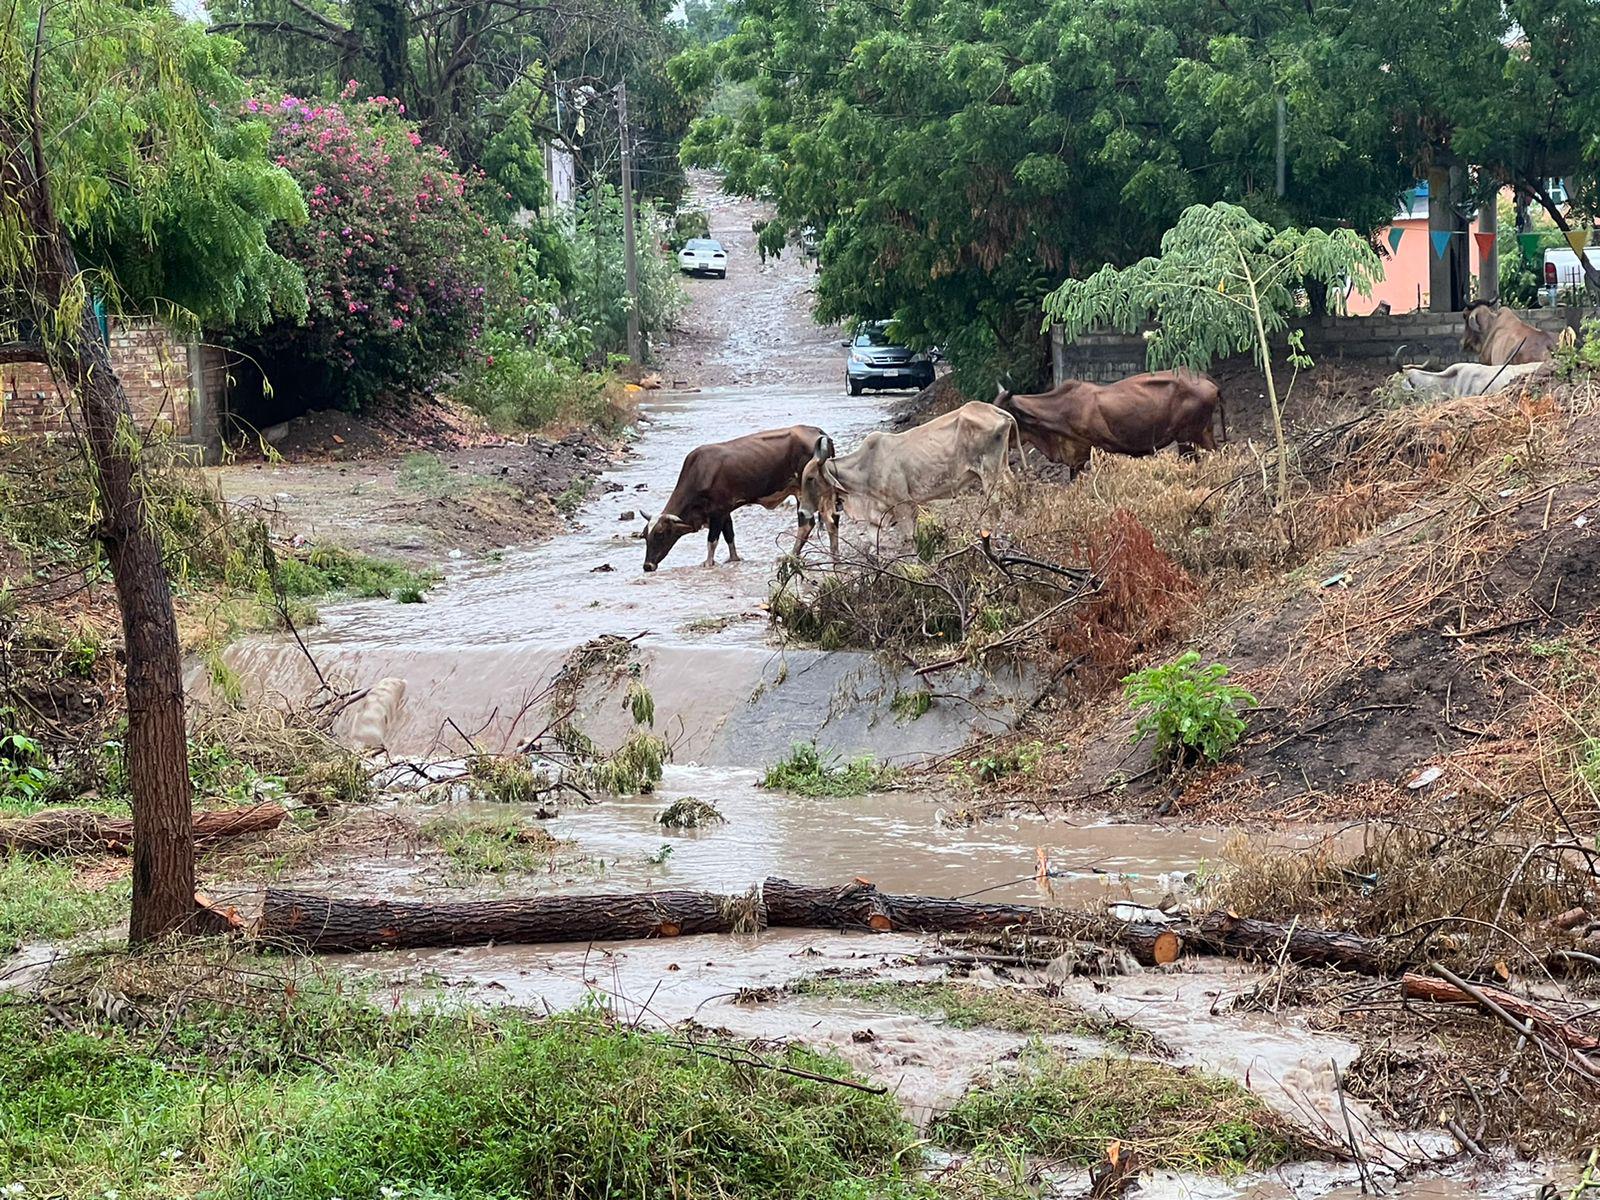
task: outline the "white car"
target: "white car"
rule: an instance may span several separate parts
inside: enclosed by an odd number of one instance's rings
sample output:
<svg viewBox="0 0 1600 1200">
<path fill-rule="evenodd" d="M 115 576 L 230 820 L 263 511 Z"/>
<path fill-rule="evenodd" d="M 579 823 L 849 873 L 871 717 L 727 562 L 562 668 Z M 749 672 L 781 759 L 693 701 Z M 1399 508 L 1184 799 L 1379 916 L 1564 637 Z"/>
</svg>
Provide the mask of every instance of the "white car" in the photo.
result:
<svg viewBox="0 0 1600 1200">
<path fill-rule="evenodd" d="M 682 272 L 693 275 L 706 274 L 726 279 L 727 269 L 727 258 L 723 246 L 714 239 L 694 238 L 687 241 L 678 255 L 678 264 Z"/>
</svg>

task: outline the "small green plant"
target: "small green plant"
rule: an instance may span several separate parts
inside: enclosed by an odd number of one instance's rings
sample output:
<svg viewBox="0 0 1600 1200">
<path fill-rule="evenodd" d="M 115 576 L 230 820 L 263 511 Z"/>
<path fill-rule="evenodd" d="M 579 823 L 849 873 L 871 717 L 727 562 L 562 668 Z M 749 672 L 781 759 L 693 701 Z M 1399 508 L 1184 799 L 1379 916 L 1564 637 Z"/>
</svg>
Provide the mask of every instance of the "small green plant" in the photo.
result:
<svg viewBox="0 0 1600 1200">
<path fill-rule="evenodd" d="M 634 723 L 639 726 L 653 727 L 655 718 L 655 709 L 653 697 L 650 691 L 636 678 L 630 684 L 625 697 L 625 705 L 630 708 Z"/>
<path fill-rule="evenodd" d="M 915 721 L 930 711 L 933 704 L 933 692 L 927 688 L 907 692 L 898 690 L 890 702 L 891 710 L 899 720 L 906 722 Z"/>
<path fill-rule="evenodd" d="M 1554 356 L 1558 371 L 1563 375 L 1569 376 L 1580 370 L 1589 371 L 1600 369 L 1600 319 L 1589 317 L 1583 320 L 1576 341 L 1565 340 L 1557 347 Z"/>
<path fill-rule="evenodd" d="M 671 857 L 674 849 L 670 843 L 662 843 L 657 851 L 653 854 L 646 856 L 646 862 L 651 865 L 665 865 Z"/>
<path fill-rule="evenodd" d="M 788 757 L 769 767 L 762 779 L 762 788 L 811 797 L 844 797 L 861 795 L 890 786 L 898 772 L 866 755 L 846 762 L 838 754 L 825 757 L 814 743 L 795 743 Z"/>
<path fill-rule="evenodd" d="M 489 816 L 443 816 L 425 823 L 420 831 L 452 859 L 452 879 L 466 880 L 483 875 L 531 874 L 548 870 L 563 843 L 538 826 L 529 826 L 515 812 Z"/>
<path fill-rule="evenodd" d="M 591 483 L 591 479 L 583 478 L 570 485 L 554 498 L 553 505 L 562 515 L 570 517 L 575 514 L 589 494 Z"/>
<path fill-rule="evenodd" d="M 42 749 L 34 739 L 15 731 L 0 732 L 0 811 L 31 812 L 40 804 L 52 781 L 52 775 L 46 765 Z M 9 713 L 0 710 L 0 730 Z"/>
<path fill-rule="evenodd" d="M 420 452 L 408 454 L 403 458 L 396 474 L 396 485 L 401 491 L 417 493 L 432 497 L 441 497 L 459 489 L 461 485 L 459 475 L 452 473 L 436 454 Z"/>
<path fill-rule="evenodd" d="M 475 784 L 475 788 L 484 798 L 505 803 L 533 803 L 551 789 L 552 781 L 543 773 L 533 768 L 525 757 L 514 755 L 491 755 L 485 754 L 471 760 L 469 772 Z"/>
<path fill-rule="evenodd" d="M 992 750 L 960 764 L 959 773 L 978 783 L 990 783 L 1014 775 L 1031 773 L 1043 757 L 1044 747 L 1040 741 L 1031 741 L 1002 749 Z"/>
<path fill-rule="evenodd" d="M 1230 668 L 1217 662 L 1201 667 L 1199 654 L 1191 650 L 1170 663 L 1137 671 L 1123 679 L 1125 697 L 1138 718 L 1133 741 L 1153 738 L 1153 754 L 1158 761 L 1172 760 L 1176 766 L 1197 756 L 1204 761 L 1218 761 L 1239 743 L 1247 725 L 1237 709 L 1257 704 L 1256 697 L 1245 688 L 1225 682 Z"/>
<path fill-rule="evenodd" d="M 612 755 L 588 767 L 586 771 L 587 779 L 599 790 L 618 795 L 650 794 L 661 779 L 670 748 L 663 739 L 637 730 Z"/>
</svg>

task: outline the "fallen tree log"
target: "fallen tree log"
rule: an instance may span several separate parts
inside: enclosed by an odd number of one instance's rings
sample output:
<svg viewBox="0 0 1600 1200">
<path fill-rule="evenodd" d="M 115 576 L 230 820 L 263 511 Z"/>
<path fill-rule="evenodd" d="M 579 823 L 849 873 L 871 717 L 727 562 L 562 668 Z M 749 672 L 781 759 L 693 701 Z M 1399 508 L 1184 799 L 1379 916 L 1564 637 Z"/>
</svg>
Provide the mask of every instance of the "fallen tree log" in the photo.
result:
<svg viewBox="0 0 1600 1200">
<path fill-rule="evenodd" d="M 1515 1028 L 1518 1022 L 1529 1023 L 1548 1041 L 1557 1042 L 1575 1051 L 1600 1051 L 1600 1038 L 1571 1025 L 1555 1014 L 1515 994 L 1484 984 L 1471 984 L 1469 990 L 1458 983 L 1408 972 L 1402 979 L 1402 994 L 1407 998 L 1442 1004 L 1463 1005 L 1485 1008 L 1494 1015 L 1500 1016 Z"/>
<path fill-rule="evenodd" d="M 84 809 L 46 810 L 23 818 L 0 822 L 0 849 L 40 855 L 110 853 L 128 853 L 133 841 L 133 820 Z M 265 803 L 247 807 L 198 813 L 193 816 L 194 838 L 199 845 L 274 829 L 287 818 L 287 810 L 277 803 Z"/>
<path fill-rule="evenodd" d="M 842 887 L 822 887 L 798 884 L 771 876 L 762 884 L 762 896 L 766 903 L 768 924 L 775 926 L 919 932 L 965 932 L 979 929 L 1038 923 L 1045 910 L 1035 906 L 978 903 L 935 897 L 892 895 L 881 892 L 871 883 L 859 879 Z"/>
<path fill-rule="evenodd" d="M 1330 966 L 1370 975 L 1386 974 L 1406 964 L 1391 942 L 1334 930 L 1238 917 L 1223 911 L 1212 911 L 1181 927 L 1184 945 L 1191 950 L 1270 961 L 1286 960 L 1302 964 Z"/>
<path fill-rule="evenodd" d="M 256 933 L 261 939 L 306 951 L 343 952 L 376 949 L 643 939 L 713 933 L 753 932 L 765 925 L 764 909 L 758 896 L 732 897 L 684 890 L 602 895 L 556 895 L 529 898 L 442 903 L 336 899 L 273 888 L 268 890 Z"/>
</svg>

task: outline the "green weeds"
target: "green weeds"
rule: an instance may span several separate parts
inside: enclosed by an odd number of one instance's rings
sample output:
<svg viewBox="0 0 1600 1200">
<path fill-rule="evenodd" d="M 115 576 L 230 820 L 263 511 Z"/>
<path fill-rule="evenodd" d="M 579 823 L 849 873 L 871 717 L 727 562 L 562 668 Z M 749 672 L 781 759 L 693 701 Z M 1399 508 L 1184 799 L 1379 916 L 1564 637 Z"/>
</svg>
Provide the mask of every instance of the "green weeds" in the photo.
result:
<svg viewBox="0 0 1600 1200">
<path fill-rule="evenodd" d="M 725 824 L 725 819 L 715 805 L 691 796 L 679 799 L 657 815 L 657 823 L 668 829 L 686 829 Z"/>
<path fill-rule="evenodd" d="M 824 757 L 814 743 L 795 743 L 788 757 L 768 768 L 760 784 L 763 788 L 811 797 L 846 797 L 862 795 L 892 786 L 897 776 L 895 769 L 866 756 L 846 761 L 836 755 Z"/>
<path fill-rule="evenodd" d="M 125 912 L 131 892 L 126 878 L 104 887 L 97 887 L 77 876 L 70 864 L 62 860 L 37 858 L 0 850 L 0 955 L 9 954 L 25 941 L 61 939 L 110 924 Z M 5 1154 L 0 1147 L 0 1164 Z"/>
<path fill-rule="evenodd" d="M 915 1163 L 915 1135 L 892 1098 L 764 1070 L 696 1052 L 659 1037 L 623 1031 L 590 1013 L 533 1022 L 515 1014 L 451 1017 L 314 997 L 185 1015 L 160 1037 L 110 1026 L 64 1031 L 35 1006 L 0 1005 L 0 1180 L 27 1180 L 28 1195 L 209 1195 L 217 1200 L 436 1197 L 458 1200 L 569 1200 L 573 1197 L 782 1196 L 805 1200 L 906 1197 L 922 1190 L 905 1178 Z M 850 1076 L 840 1062 L 796 1047 L 762 1061 L 830 1077 Z"/>
<path fill-rule="evenodd" d="M 543 829 L 527 824 L 526 819 L 511 812 L 489 816 L 443 816 L 427 821 L 421 828 L 422 835 L 435 843 L 452 861 L 452 878 L 465 881 L 483 875 L 533 874 L 547 871 L 564 844 Z"/>
<path fill-rule="evenodd" d="M 1060 1051 L 1037 1048 L 1024 1055 L 1016 1070 L 997 1075 L 969 1092 L 933 1126 L 934 1135 L 956 1147 L 1005 1146 L 1066 1164 L 1088 1166 L 1100 1160 L 1111 1141 L 1136 1154 L 1143 1168 L 1232 1173 L 1268 1167 L 1289 1158 L 1295 1147 L 1282 1122 L 1240 1085 L 1191 1070 L 1125 1058 L 1072 1059 Z"/>
</svg>

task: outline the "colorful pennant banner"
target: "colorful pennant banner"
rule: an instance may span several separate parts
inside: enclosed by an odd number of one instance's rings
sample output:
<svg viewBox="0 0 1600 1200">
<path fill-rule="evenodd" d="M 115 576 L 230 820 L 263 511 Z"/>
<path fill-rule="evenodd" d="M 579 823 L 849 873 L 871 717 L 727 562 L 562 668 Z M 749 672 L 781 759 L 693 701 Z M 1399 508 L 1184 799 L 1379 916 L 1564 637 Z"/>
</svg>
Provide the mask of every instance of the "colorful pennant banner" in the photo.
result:
<svg viewBox="0 0 1600 1200">
<path fill-rule="evenodd" d="M 1405 231 L 1403 227 L 1396 226 L 1390 229 L 1388 236 L 1388 240 L 1392 253 L 1398 253 Z"/>
<path fill-rule="evenodd" d="M 1480 264 L 1487 262 L 1489 258 L 1495 249 L 1497 236 L 1494 232 L 1480 232 L 1474 234 L 1478 251 Z"/>
<path fill-rule="evenodd" d="M 1445 257 L 1449 250 L 1451 242 L 1452 232 L 1447 230 L 1430 231 L 1430 238 L 1435 256 L 1441 259 Z"/>
<path fill-rule="evenodd" d="M 1575 253 L 1582 254 L 1590 239 L 1590 230 L 1586 229 L 1569 230 L 1565 235 L 1567 241 Z"/>
<path fill-rule="evenodd" d="M 1524 233 L 1517 236 L 1518 243 L 1524 258 L 1530 262 L 1538 262 L 1541 256 L 1541 251 L 1543 243 L 1543 236 L 1538 233 Z"/>
</svg>

